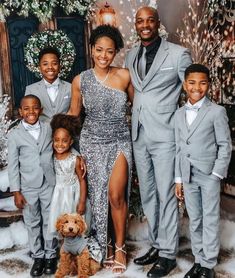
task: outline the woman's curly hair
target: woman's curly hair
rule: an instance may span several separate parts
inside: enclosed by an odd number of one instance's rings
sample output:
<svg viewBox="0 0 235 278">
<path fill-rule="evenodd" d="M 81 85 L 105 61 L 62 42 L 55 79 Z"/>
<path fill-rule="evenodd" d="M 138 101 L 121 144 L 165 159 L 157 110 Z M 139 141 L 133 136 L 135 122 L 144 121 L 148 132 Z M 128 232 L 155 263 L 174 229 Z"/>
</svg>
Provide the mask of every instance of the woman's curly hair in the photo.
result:
<svg viewBox="0 0 235 278">
<path fill-rule="evenodd" d="M 57 114 L 55 115 L 54 115 L 50 123 L 52 130 L 52 136 L 54 136 L 55 131 L 60 128 L 63 128 L 67 130 L 73 139 L 79 135 L 81 128 L 80 121 L 78 117 L 64 114 Z"/>
<path fill-rule="evenodd" d="M 124 44 L 122 36 L 119 30 L 115 27 L 108 25 L 101 25 L 99 26 L 93 30 L 92 30 L 90 38 L 90 45 L 93 46 L 94 46 L 97 40 L 102 37 L 109 37 L 115 44 L 115 48 L 117 52 L 122 48 L 124 47 Z"/>
</svg>

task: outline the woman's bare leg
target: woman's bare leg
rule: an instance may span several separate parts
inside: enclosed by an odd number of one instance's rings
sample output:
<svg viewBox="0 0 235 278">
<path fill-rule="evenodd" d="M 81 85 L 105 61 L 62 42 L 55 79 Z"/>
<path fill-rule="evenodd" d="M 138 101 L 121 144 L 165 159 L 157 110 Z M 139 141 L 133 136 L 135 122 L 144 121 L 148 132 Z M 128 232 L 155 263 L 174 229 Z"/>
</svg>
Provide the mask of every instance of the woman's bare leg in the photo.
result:
<svg viewBox="0 0 235 278">
<path fill-rule="evenodd" d="M 115 236 L 116 246 L 120 248 L 125 244 L 126 225 L 127 215 L 127 208 L 126 193 L 126 189 L 128 181 L 128 164 L 125 156 L 121 153 L 118 157 L 112 170 L 109 185 L 109 199 L 113 224 L 114 228 Z M 115 260 L 126 266 L 126 256 L 125 252 L 119 251 L 115 251 Z M 118 263 L 113 272 L 121 272 L 125 270 L 122 267 L 118 268 Z"/>
</svg>

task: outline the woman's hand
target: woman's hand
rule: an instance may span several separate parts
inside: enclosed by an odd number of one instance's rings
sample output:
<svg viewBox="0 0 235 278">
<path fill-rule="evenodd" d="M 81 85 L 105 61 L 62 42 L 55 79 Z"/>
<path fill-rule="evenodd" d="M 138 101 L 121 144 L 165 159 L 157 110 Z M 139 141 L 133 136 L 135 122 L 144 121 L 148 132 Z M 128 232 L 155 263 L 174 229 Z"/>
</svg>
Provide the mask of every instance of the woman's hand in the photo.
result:
<svg viewBox="0 0 235 278">
<path fill-rule="evenodd" d="M 184 199 L 184 196 L 183 187 L 182 183 L 176 183 L 175 186 L 175 194 L 177 198 L 181 201 L 185 200 Z"/>
</svg>

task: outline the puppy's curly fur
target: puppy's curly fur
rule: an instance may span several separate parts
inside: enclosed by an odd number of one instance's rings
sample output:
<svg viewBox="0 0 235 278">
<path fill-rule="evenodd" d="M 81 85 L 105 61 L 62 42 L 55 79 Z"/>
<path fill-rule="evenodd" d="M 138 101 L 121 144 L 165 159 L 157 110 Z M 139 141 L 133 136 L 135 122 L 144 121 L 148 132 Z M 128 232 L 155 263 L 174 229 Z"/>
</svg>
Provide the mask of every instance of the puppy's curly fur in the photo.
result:
<svg viewBox="0 0 235 278">
<path fill-rule="evenodd" d="M 71 253 L 66 253 L 62 245 L 60 252 L 60 260 L 59 265 L 55 274 L 55 278 L 61 278 L 67 275 L 78 275 L 77 278 L 86 278 L 95 274 L 100 268 L 100 264 L 91 258 L 87 247 L 83 249 L 83 250 L 80 254 L 74 255 Z M 87 228 L 86 224 L 83 218 L 78 214 L 65 214 L 60 216 L 57 220 L 56 227 L 57 231 L 64 237 L 62 238 L 80 236 L 84 234 Z"/>
</svg>

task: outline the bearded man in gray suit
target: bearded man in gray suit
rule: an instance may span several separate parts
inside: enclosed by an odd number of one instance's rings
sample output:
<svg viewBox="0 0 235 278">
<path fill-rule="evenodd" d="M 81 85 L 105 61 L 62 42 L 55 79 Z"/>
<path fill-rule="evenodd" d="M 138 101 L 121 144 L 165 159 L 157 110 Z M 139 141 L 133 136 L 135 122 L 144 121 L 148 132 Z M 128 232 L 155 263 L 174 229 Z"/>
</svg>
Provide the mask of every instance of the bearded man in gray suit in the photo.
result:
<svg viewBox="0 0 235 278">
<path fill-rule="evenodd" d="M 160 23 L 157 10 L 151 7 L 142 7 L 137 12 L 135 25 L 137 33 L 141 40 L 141 43 L 133 48 L 127 55 L 126 60 L 126 66 L 129 68 L 135 93 L 133 105 L 132 124 L 132 136 L 135 160 L 140 186 L 141 201 L 143 207 L 144 213 L 147 218 L 149 230 L 149 238 L 152 246 L 148 252 L 143 256 L 135 259 L 134 262 L 139 265 L 143 265 L 155 263 L 148 273 L 147 277 L 163 277 L 176 267 L 176 262 L 175 258 L 178 246 L 177 215 L 177 201 L 174 195 L 174 171 L 175 149 L 174 124 L 174 115 L 181 90 L 185 68 L 191 64 L 191 59 L 189 51 L 184 48 L 161 39 L 158 34 L 158 30 Z"/>
</svg>

